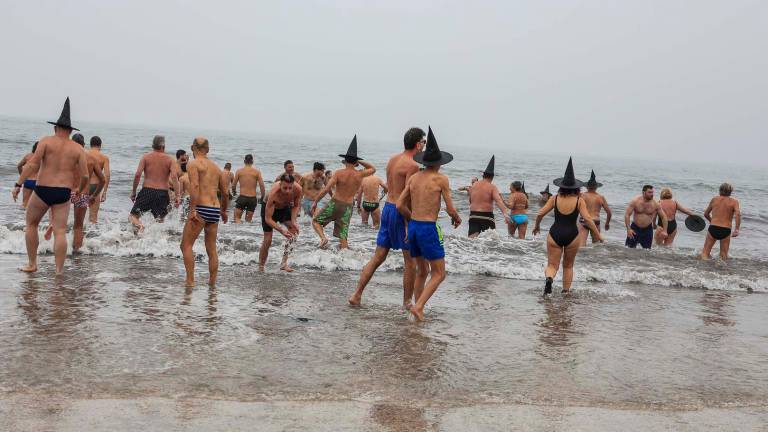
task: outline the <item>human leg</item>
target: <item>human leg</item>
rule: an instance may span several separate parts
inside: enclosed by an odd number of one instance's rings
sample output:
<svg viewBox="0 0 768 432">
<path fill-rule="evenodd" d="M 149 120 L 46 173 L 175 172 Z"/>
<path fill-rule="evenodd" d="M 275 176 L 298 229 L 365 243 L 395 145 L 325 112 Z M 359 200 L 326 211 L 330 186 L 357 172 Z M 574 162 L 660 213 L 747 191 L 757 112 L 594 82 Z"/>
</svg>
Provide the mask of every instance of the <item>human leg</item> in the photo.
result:
<svg viewBox="0 0 768 432">
<path fill-rule="evenodd" d="M 184 227 L 180 246 L 183 257 L 186 275 L 185 285 L 189 287 L 194 286 L 194 264 L 195 258 L 193 250 L 193 246 L 200 233 L 203 229 L 205 224 L 203 221 L 199 220 L 188 219 Z"/>
<path fill-rule="evenodd" d="M 265 231 L 264 234 L 262 243 L 260 247 L 259 258 L 259 271 L 263 272 L 264 270 L 265 264 L 268 257 L 269 249 L 271 246 L 273 235 L 273 231 Z"/>
<path fill-rule="evenodd" d="M 369 261 L 364 267 L 361 273 L 355 292 L 348 299 L 349 304 L 356 306 L 360 304 L 363 292 L 375 272 L 385 261 L 390 249 L 379 246 L 377 246 L 373 255 Z"/>
<path fill-rule="evenodd" d="M 69 213 L 70 203 L 68 202 L 53 205 L 50 212 L 51 224 L 53 228 L 54 242 L 54 252 L 55 258 L 56 274 L 62 274 L 64 262 L 66 257 L 67 245 L 66 232 Z"/>
<path fill-rule="evenodd" d="M 429 281 L 424 288 L 415 304 L 411 308 L 411 312 L 419 321 L 423 321 L 423 311 L 426 304 L 435 292 L 439 286 L 445 279 L 445 262 L 444 257 L 440 259 L 432 260 L 428 262 L 430 276 Z M 423 257 L 421 261 L 427 262 Z"/>
<path fill-rule="evenodd" d="M 218 223 L 206 223 L 204 227 L 204 238 L 206 251 L 209 261 L 209 286 L 215 286 L 218 272 L 218 266 L 217 241 Z"/>
<path fill-rule="evenodd" d="M 32 194 L 27 204 L 26 211 L 26 227 L 25 238 L 28 260 L 28 264 L 20 269 L 25 272 L 33 272 L 37 271 L 37 252 L 39 243 L 38 232 L 39 224 L 42 218 L 48 210 L 48 206 L 35 194 Z"/>
</svg>

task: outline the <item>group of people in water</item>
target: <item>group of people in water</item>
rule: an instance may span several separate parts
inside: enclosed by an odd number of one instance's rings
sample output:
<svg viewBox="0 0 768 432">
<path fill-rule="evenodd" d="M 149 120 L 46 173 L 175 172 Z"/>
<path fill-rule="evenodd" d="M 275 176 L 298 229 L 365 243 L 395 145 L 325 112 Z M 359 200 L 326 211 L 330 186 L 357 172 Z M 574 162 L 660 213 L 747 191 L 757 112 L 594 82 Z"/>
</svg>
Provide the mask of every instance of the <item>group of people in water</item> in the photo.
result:
<svg viewBox="0 0 768 432">
<path fill-rule="evenodd" d="M 264 271 L 275 230 L 285 238 L 280 270 L 291 272 L 288 260 L 299 233 L 299 211 L 310 217 L 321 248 L 329 247 L 325 227 L 333 221 L 340 248 L 347 248 L 350 222 L 356 208 L 365 224 L 370 220 L 378 230 L 375 251 L 361 273 L 355 292 L 348 298 L 349 305 L 359 305 L 366 286 L 393 249 L 403 251 L 403 305 L 417 319 L 422 321 L 425 305 L 446 277 L 444 239 L 438 220 L 441 209 L 446 211 L 455 229 L 463 222 L 453 203 L 449 178 L 439 170 L 454 157 L 440 148 L 433 132 L 414 127 L 404 133 L 404 149 L 387 160 L 386 181 L 377 176 L 375 166 L 359 157 L 356 135 L 345 153 L 339 155 L 344 167 L 332 173 L 317 161 L 310 173 L 298 174 L 291 160 L 284 162 L 284 170 L 267 191 L 262 172 L 253 166 L 253 155 L 244 155 L 244 166 L 233 173 L 229 163 L 222 169 L 208 157 L 211 143 L 204 137 L 195 138 L 190 148 L 192 160 L 184 149 L 177 152 L 175 160 L 165 152 L 165 137 L 154 137 L 151 151 L 142 156 L 134 177 L 130 197 L 133 203 L 129 218 L 137 234 L 143 231 L 141 216 L 148 213 L 161 222 L 173 207 L 179 207 L 184 226 L 180 245 L 186 273 L 186 286 L 195 286 L 193 246 L 202 232 L 208 258 L 209 284 L 216 284 L 218 269 L 217 242 L 218 223 L 229 221 L 228 210 L 234 198 L 233 223 L 252 222 L 258 206 L 264 235 L 259 254 L 259 271 Z M 105 200 L 110 181 L 109 158 L 101 152 L 102 139 L 94 135 L 90 141 L 90 150 L 85 150 L 85 139 L 71 123 L 69 97 L 58 120 L 54 123 L 54 135 L 42 138 L 19 163 L 19 176 L 12 193 L 14 201 L 23 189 L 23 205 L 26 209 L 26 243 L 28 262 L 21 271 L 37 272 L 38 227 L 45 214 L 50 212 L 50 226 L 46 236 L 53 235 L 56 273 L 62 273 L 67 247 L 66 234 L 70 205 L 74 207 L 73 254 L 83 246 L 83 223 L 87 212 L 91 223 L 97 223 L 100 204 Z M 545 272 L 544 296 L 551 294 L 554 278 L 562 265 L 563 293 L 571 292 L 577 250 L 590 240 L 603 243 L 601 213 L 606 212 L 604 229 L 609 231 L 612 213 L 606 198 L 597 191 L 601 186 L 593 172 L 586 183 L 575 178 L 573 162 L 569 159 L 564 176 L 551 182 L 560 189 L 553 196 L 548 185 L 540 194 L 540 206 L 532 232 L 538 235 L 543 217 L 554 211 L 554 220 L 546 239 L 548 260 Z M 626 245 L 630 248 L 672 244 L 677 233 L 676 212 L 690 215 L 685 224 L 695 231 L 703 230 L 706 222 L 673 199 L 670 189 L 662 189 L 660 202 L 654 199 L 654 186 L 644 185 L 641 195 L 631 200 L 625 213 Z M 468 234 L 472 238 L 496 226 L 494 206 L 503 214 L 510 236 L 527 237 L 529 198 L 523 182 L 512 182 L 506 201 L 494 183 L 495 155 L 479 178 L 466 187 L 470 203 Z M 727 260 L 730 239 L 739 235 L 741 216 L 738 200 L 731 197 L 733 186 L 724 183 L 703 214 L 710 223 L 701 257 L 708 258 L 715 243 L 720 242 L 720 257 Z M 378 205 L 386 197 L 383 209 Z"/>
</svg>

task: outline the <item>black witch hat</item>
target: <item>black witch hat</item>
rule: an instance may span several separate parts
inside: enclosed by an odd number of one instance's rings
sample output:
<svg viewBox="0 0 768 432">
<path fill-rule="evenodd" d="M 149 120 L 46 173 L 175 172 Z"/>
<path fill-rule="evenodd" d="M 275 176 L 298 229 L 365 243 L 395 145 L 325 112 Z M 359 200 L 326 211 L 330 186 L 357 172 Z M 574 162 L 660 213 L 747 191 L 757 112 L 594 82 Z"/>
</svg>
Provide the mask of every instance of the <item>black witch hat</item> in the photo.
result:
<svg viewBox="0 0 768 432">
<path fill-rule="evenodd" d="M 70 129 L 70 130 L 79 131 L 79 129 L 72 127 L 71 123 L 70 112 L 70 101 L 68 96 L 65 103 L 58 121 L 54 122 L 46 122 L 59 127 Z"/>
<path fill-rule="evenodd" d="M 549 184 L 547 184 L 545 190 L 541 191 L 540 194 L 542 194 L 546 193 L 551 195 L 550 188 Z"/>
<path fill-rule="evenodd" d="M 425 150 L 414 155 L 414 160 L 418 163 L 428 166 L 434 166 L 445 165 L 453 160 L 453 156 L 449 153 L 440 150 L 430 126 L 428 132 L 427 142 Z"/>
<path fill-rule="evenodd" d="M 357 139 L 355 134 L 349 146 L 346 154 L 339 154 L 340 157 L 347 159 L 352 159 L 356 161 L 363 160 L 363 159 L 357 156 Z"/>
<path fill-rule="evenodd" d="M 563 189 L 579 189 L 583 186 L 583 182 L 575 178 L 573 166 L 571 157 L 569 160 L 565 173 L 564 177 L 559 178 L 554 180 L 553 184 Z"/>
<path fill-rule="evenodd" d="M 603 184 L 596 181 L 596 178 L 594 170 L 593 171 L 592 169 L 590 178 L 586 185 L 589 188 L 598 188 L 603 186 Z"/>
<path fill-rule="evenodd" d="M 495 176 L 494 172 L 495 164 L 495 155 L 492 155 L 492 157 L 489 162 L 484 172 L 483 171 L 483 175 L 490 176 Z"/>
<path fill-rule="evenodd" d="M 527 195 L 527 193 L 525 187 L 525 182 L 523 181 L 522 183 L 521 192 L 526 195 Z"/>
</svg>

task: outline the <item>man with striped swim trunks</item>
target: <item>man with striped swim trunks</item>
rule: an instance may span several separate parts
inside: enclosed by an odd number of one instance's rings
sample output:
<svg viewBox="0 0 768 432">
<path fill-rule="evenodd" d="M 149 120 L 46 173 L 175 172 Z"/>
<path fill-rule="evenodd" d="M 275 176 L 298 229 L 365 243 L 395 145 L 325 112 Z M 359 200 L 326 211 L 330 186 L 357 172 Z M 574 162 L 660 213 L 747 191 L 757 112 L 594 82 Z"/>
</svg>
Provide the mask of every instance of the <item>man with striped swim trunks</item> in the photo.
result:
<svg viewBox="0 0 768 432">
<path fill-rule="evenodd" d="M 209 141 L 201 136 L 194 139 L 191 149 L 195 159 L 187 164 L 187 171 L 189 178 L 190 212 L 182 234 L 181 247 L 186 274 L 186 287 L 193 287 L 195 283 L 194 278 L 194 268 L 195 256 L 192 248 L 202 230 L 205 234 L 204 238 L 206 251 L 209 259 L 209 286 L 215 286 L 218 269 L 218 258 L 216 246 L 219 219 L 227 223 L 228 191 L 228 174 L 223 171 L 212 161 L 207 157 L 209 150 Z"/>
</svg>

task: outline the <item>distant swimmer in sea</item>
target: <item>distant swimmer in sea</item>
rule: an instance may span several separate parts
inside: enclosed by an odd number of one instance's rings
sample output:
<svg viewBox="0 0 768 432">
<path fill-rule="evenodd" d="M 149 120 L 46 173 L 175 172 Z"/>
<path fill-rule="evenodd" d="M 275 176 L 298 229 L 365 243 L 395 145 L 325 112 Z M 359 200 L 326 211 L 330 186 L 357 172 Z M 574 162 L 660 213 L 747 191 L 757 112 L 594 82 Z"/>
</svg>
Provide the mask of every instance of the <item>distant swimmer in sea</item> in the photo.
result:
<svg viewBox="0 0 768 432">
<path fill-rule="evenodd" d="M 602 187 L 602 183 L 597 182 L 594 171 L 592 171 L 590 178 L 586 184 L 587 192 L 580 195 L 584 201 L 596 227 L 600 232 L 601 224 L 600 213 L 604 209 L 606 213 L 605 231 L 608 231 L 612 217 L 612 212 L 604 196 L 597 192 L 598 187 Z M 582 246 L 586 246 L 588 241 L 589 229 L 583 218 L 580 218 L 579 225 Z M 593 234 L 592 241 L 594 243 L 598 240 Z"/>
<path fill-rule="evenodd" d="M 110 161 L 109 157 L 102 152 L 102 139 L 96 135 L 90 138 L 90 145 L 89 156 L 95 158 L 97 162 L 97 169 L 104 175 L 104 185 L 100 193 L 89 206 L 89 222 L 95 225 L 98 221 L 98 213 L 100 209 L 101 203 L 105 202 L 107 197 L 107 193 L 111 178 Z M 95 193 L 98 177 L 91 176 L 89 187 L 89 192 L 92 196 Z"/>
<path fill-rule="evenodd" d="M 720 241 L 720 258 L 727 261 L 731 237 L 738 237 L 740 232 L 741 219 L 740 202 L 732 197 L 733 187 L 730 183 L 723 183 L 719 189 L 719 195 L 712 199 L 704 213 L 704 216 L 710 223 L 704 245 L 701 254 L 701 259 L 709 259 L 711 256 L 711 251 L 717 241 Z M 735 218 L 735 228 L 732 233 L 731 228 Z"/>
<path fill-rule="evenodd" d="M 544 190 L 540 192 L 539 203 L 542 206 L 546 204 L 550 199 L 552 196 L 551 191 L 550 193 L 550 188 L 549 184 L 547 184 L 545 190 Z"/>
<path fill-rule="evenodd" d="M 659 203 L 654 200 L 654 189 L 652 185 L 644 185 L 642 189 L 642 195 L 635 198 L 628 204 L 625 214 L 625 224 L 627 228 L 627 238 L 625 244 L 627 247 L 634 248 L 639 244 L 645 249 L 651 249 L 654 235 L 654 218 L 659 217 L 663 230 L 657 234 L 657 238 L 666 239 L 668 227 L 667 217 Z M 632 216 L 632 223 L 629 222 Z"/>
<path fill-rule="evenodd" d="M 274 182 L 279 182 L 283 174 L 287 174 L 293 177 L 297 184 L 297 185 L 301 185 L 302 174 L 295 172 L 295 166 L 292 160 L 286 160 L 284 163 L 284 172 L 277 176 Z"/>
<path fill-rule="evenodd" d="M 380 225 L 381 217 L 381 211 L 379 207 L 381 199 L 387 194 L 387 185 L 379 176 L 373 175 L 363 179 L 357 195 L 357 204 L 363 225 L 368 225 L 369 217 L 372 221 L 373 228 L 378 229 Z M 383 191 L 382 195 L 379 191 Z"/>
<path fill-rule="evenodd" d="M 687 208 L 680 205 L 677 201 L 673 199 L 672 189 L 666 188 L 661 189 L 659 204 L 667 218 L 666 238 L 661 239 L 660 233 L 664 231 L 661 225 L 661 220 L 659 219 L 658 227 L 655 234 L 656 245 L 661 246 L 670 246 L 672 245 L 677 234 L 677 228 L 676 213 L 679 211 L 692 217 L 693 212 Z"/>
<path fill-rule="evenodd" d="M 409 247 L 405 240 L 406 236 L 406 223 L 401 214 L 397 211 L 396 204 L 409 178 L 419 171 L 419 166 L 413 159 L 414 155 L 420 152 L 426 142 L 424 130 L 414 127 L 407 130 L 403 138 L 404 150 L 390 157 L 386 167 L 387 189 L 386 201 L 382 211 L 381 222 L 376 242 L 376 248 L 374 254 L 362 270 L 356 290 L 348 299 L 349 304 L 355 306 L 360 304 L 363 292 L 375 272 L 386 260 L 390 250 L 402 250 L 403 256 L 403 306 L 408 310 L 413 303 L 413 285 L 415 274 L 415 261 L 410 257 Z"/>
<path fill-rule="evenodd" d="M 410 307 L 410 311 L 418 321 L 424 320 L 424 307 L 446 277 L 444 242 L 442 231 L 437 221 L 441 207 L 441 200 L 445 202 L 445 208 L 455 229 L 461 224 L 461 219 L 453 204 L 448 176 L 439 172 L 441 166 L 451 162 L 454 157 L 449 153 L 441 151 L 430 127 L 425 151 L 416 154 L 413 160 L 425 166 L 425 169 L 411 176 L 397 203 L 397 209 L 408 223 L 406 237 L 411 256 L 416 260 L 418 270 L 414 282 L 414 293 L 417 297 L 416 303 Z"/>
<path fill-rule="evenodd" d="M 312 204 L 329 180 L 325 175 L 325 165 L 320 162 L 314 162 L 312 172 L 306 173 L 302 175 L 300 184 L 304 194 L 301 205 L 303 214 L 312 218 L 316 215 L 312 212 Z"/>
<path fill-rule="evenodd" d="M 35 190 L 27 204 L 25 237 L 28 259 L 28 264 L 19 270 L 26 272 L 37 272 L 38 228 L 41 219 L 50 208 L 54 239 L 54 250 L 56 274 L 62 274 L 67 248 L 66 231 L 72 193 L 73 172 L 78 172 L 79 182 L 75 191 L 82 194 L 87 190 L 89 178 L 87 158 L 85 150 L 78 144 L 70 139 L 70 135 L 75 128 L 71 125 L 69 97 L 67 98 L 60 116 L 56 122 L 47 122 L 54 125 L 54 135 L 42 138 L 33 156 L 27 161 L 13 190 L 12 197 L 16 200 L 25 180 L 34 174 L 38 174 Z"/>
<path fill-rule="evenodd" d="M 527 195 L 523 189 L 523 183 L 516 181 L 510 184 L 511 195 L 508 198 L 508 206 L 511 212 L 510 221 L 508 224 L 508 232 L 510 237 L 514 237 L 515 232 L 517 231 L 519 239 L 525 239 L 527 230 L 528 220 L 527 211 L 529 207 L 529 203 Z"/>
<path fill-rule="evenodd" d="M 334 172 L 332 178 L 319 194 L 313 202 L 312 213 L 315 214 L 318 203 L 331 189 L 335 190 L 333 197 L 313 219 L 313 228 L 320 239 L 319 248 L 325 248 L 329 242 L 324 232 L 324 227 L 331 222 L 334 222 L 334 236 L 340 239 L 340 249 L 348 249 L 348 234 L 355 196 L 364 178 L 373 175 L 376 171 L 375 167 L 357 156 L 357 140 L 355 135 L 350 144 L 346 154 L 339 154 L 343 159 L 344 168 Z M 362 170 L 355 169 L 359 165 L 363 166 Z"/>
<path fill-rule="evenodd" d="M 552 294 L 552 285 L 562 260 L 563 274 L 563 293 L 570 293 L 574 274 L 574 267 L 576 256 L 581 245 L 577 223 L 579 216 L 583 218 L 595 238 L 602 242 L 603 239 L 588 211 L 586 203 L 580 196 L 580 189 L 584 183 L 575 178 L 572 160 L 570 158 L 564 176 L 554 180 L 553 184 L 559 187 L 558 194 L 547 202 L 540 210 L 537 216 L 533 232 L 534 236 L 540 232 L 540 223 L 544 216 L 554 209 L 554 222 L 549 231 L 547 238 L 547 248 L 548 262 L 545 272 L 545 281 L 544 296 Z"/>
<path fill-rule="evenodd" d="M 504 219 L 508 224 L 509 219 L 507 206 L 493 181 L 495 174 L 495 154 L 490 160 L 485 170 L 482 174 L 482 179 L 474 183 L 469 190 L 470 212 L 468 223 L 468 236 L 471 238 L 477 237 L 481 232 L 491 229 L 496 230 L 495 220 L 495 216 L 493 212 L 494 204 L 498 207 L 504 217 Z"/>
<path fill-rule="evenodd" d="M 181 248 L 186 273 L 185 286 L 192 287 L 195 283 L 195 255 L 193 251 L 193 247 L 202 230 L 204 232 L 204 240 L 206 252 L 209 260 L 209 286 L 215 286 L 218 272 L 217 237 L 219 222 L 227 223 L 228 191 L 226 174 L 212 161 L 207 157 L 210 149 L 209 142 L 205 137 L 196 137 L 193 142 L 191 149 L 194 159 L 187 164 L 187 172 L 189 177 L 190 211 L 182 233 Z"/>
<path fill-rule="evenodd" d="M 297 221 L 302 195 L 302 189 L 293 176 L 284 173 L 271 187 L 265 203 L 262 207 L 261 213 L 262 225 L 264 235 L 259 254 L 259 271 L 263 273 L 273 238 L 273 230 L 280 232 L 286 239 L 280 269 L 287 272 L 293 271 L 288 264 L 288 259 L 299 234 L 299 227 Z"/>
<path fill-rule="evenodd" d="M 237 195 L 233 217 L 235 225 L 241 223 L 241 218 L 244 211 L 245 213 L 245 222 L 252 222 L 254 213 L 260 201 L 264 202 L 266 189 L 261 171 L 253 166 L 254 161 L 252 153 L 244 156 L 244 167 L 238 169 L 231 184 L 231 195 Z M 238 196 L 237 187 L 239 184 L 240 190 Z M 257 186 L 259 194 L 257 196 Z"/>
<path fill-rule="evenodd" d="M 23 194 L 21 208 L 25 209 L 30 198 L 35 188 L 36 183 L 37 173 L 36 172 L 30 174 L 29 178 L 24 181 L 23 188 Z M 36 143 L 32 146 L 31 152 L 26 154 L 18 163 L 17 166 L 18 173 L 21 174 L 25 165 L 34 154 L 38 146 L 38 142 L 34 142 Z"/>
<path fill-rule="evenodd" d="M 168 189 L 169 179 L 174 191 L 178 190 L 178 165 L 170 156 L 165 153 L 165 137 L 158 135 L 153 138 L 152 151 L 142 156 L 134 176 L 130 198 L 134 202 L 129 218 L 136 232 L 143 232 L 144 226 L 139 218 L 145 213 L 150 211 L 157 222 L 162 222 L 169 211 L 169 193 Z M 136 191 L 143 174 L 144 178 L 141 191 L 137 195 Z M 174 194 L 174 204 L 177 208 L 180 203 L 179 195 Z"/>
<path fill-rule="evenodd" d="M 86 152 L 87 168 L 89 179 L 89 188 L 84 192 L 77 192 L 77 186 L 80 180 L 79 174 L 79 170 L 73 171 L 73 190 L 71 196 L 71 201 L 73 205 L 73 232 L 72 253 L 77 254 L 83 245 L 84 239 L 84 222 L 89 208 L 98 198 L 106 183 L 106 179 L 100 167 L 100 159 L 90 152 Z M 78 143 L 85 150 L 85 139 L 80 133 L 73 135 L 72 140 Z"/>
</svg>

